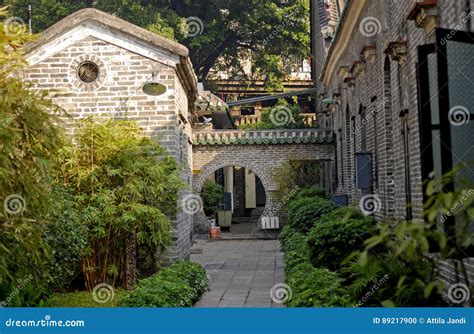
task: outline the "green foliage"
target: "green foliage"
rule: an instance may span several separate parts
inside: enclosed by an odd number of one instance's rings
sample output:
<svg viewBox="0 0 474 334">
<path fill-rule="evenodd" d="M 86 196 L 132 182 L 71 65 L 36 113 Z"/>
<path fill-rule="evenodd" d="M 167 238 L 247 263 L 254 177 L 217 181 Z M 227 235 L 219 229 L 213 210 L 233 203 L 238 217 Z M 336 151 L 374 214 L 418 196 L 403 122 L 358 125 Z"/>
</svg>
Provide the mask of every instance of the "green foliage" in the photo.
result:
<svg viewBox="0 0 474 334">
<path fill-rule="evenodd" d="M 47 228 L 45 238 L 52 251 L 52 257 L 49 266 L 49 274 L 50 288 L 54 291 L 62 291 L 67 289 L 72 280 L 82 269 L 82 260 L 87 244 L 87 228 L 81 221 L 78 213 L 75 209 L 75 202 L 71 192 L 66 189 L 57 186 L 52 197 L 54 205 L 54 209 L 50 217 L 50 223 Z"/>
<path fill-rule="evenodd" d="M 231 74 L 250 79 L 263 79 L 269 89 L 280 89 L 282 81 L 286 79 L 283 60 L 293 57 L 308 57 L 310 52 L 310 39 L 309 0 L 294 0 L 286 5 L 274 0 L 257 0 L 239 1 L 217 0 L 181 0 L 177 1 L 165 0 L 157 0 L 151 1 L 139 0 L 98 1 L 88 0 L 37 0 L 33 7 L 33 30 L 39 32 L 79 9 L 93 7 L 117 16 L 139 26 L 182 43 L 190 49 L 190 55 L 196 72 L 200 81 L 204 81 L 212 68 L 230 70 Z M 21 17 L 26 21 L 26 9 L 31 0 L 7 0 L 3 2 L 11 6 L 13 15 Z M 243 55 L 250 55 L 255 65 L 251 78 L 245 74 L 239 61 Z M 186 18 L 197 17 L 203 23 L 199 30 L 201 34 L 187 36 L 191 28 L 186 25 Z M 214 46 L 213 52 L 209 52 L 209 45 Z"/>
<path fill-rule="evenodd" d="M 130 294 L 130 291 L 122 289 L 115 289 L 114 292 L 114 298 L 109 301 L 102 303 L 98 303 L 94 300 L 92 292 L 80 291 L 60 293 L 53 293 L 49 299 L 46 302 L 44 306 L 47 307 L 71 307 L 75 308 L 80 307 L 116 307 L 119 300 L 125 297 Z"/>
<path fill-rule="evenodd" d="M 433 265 L 426 257 L 421 254 L 411 254 L 410 257 L 405 259 L 390 253 L 376 252 L 378 253 L 370 252 L 355 261 L 350 262 L 349 266 L 343 269 L 344 273 L 348 276 L 349 285 L 348 288 L 352 296 L 359 301 L 356 303 L 360 306 L 393 306 L 416 307 L 422 306 L 426 307 L 445 306 L 445 303 L 442 298 L 442 288 L 433 270 Z"/>
<path fill-rule="evenodd" d="M 278 181 L 278 189 L 277 196 L 279 200 L 285 202 L 290 201 L 296 198 L 311 197 L 316 196 L 325 197 L 325 194 L 321 188 L 322 184 L 322 173 L 321 164 L 319 161 L 290 159 L 290 161 L 285 162 L 277 169 L 276 178 Z"/>
<path fill-rule="evenodd" d="M 351 209 L 341 208 L 321 217 L 314 225 L 308 235 L 307 239 L 310 250 L 311 263 L 316 267 L 323 267 L 332 270 L 337 270 L 341 268 L 342 263 L 348 256 L 364 247 L 364 241 L 375 233 L 376 228 L 375 221 L 370 217 L 351 217 Z"/>
<path fill-rule="evenodd" d="M 124 251 L 130 244 L 127 239 L 132 233 L 140 248 L 147 249 L 149 254 L 154 254 L 157 248 L 165 249 L 170 244 L 170 222 L 168 217 L 176 213 L 177 192 L 183 185 L 178 173 L 176 164 L 153 139 L 143 136 L 142 131 L 134 121 L 111 121 L 96 123 L 91 119 L 85 119 L 80 122 L 75 132 L 75 145 L 64 148 L 58 156 L 58 168 L 56 179 L 72 190 L 81 221 L 87 228 L 88 245 L 84 265 L 84 272 L 87 287 L 91 288 L 99 283 L 108 281 L 123 282 L 126 273 L 122 271 L 125 265 Z"/>
<path fill-rule="evenodd" d="M 287 306 L 294 307 L 335 307 L 348 306 L 353 305 L 347 292 L 342 286 L 342 279 L 337 274 L 326 269 L 314 268 L 308 262 L 295 267 L 288 280 L 288 284 L 292 292 L 292 298 L 287 301 Z"/>
<path fill-rule="evenodd" d="M 474 164 L 465 165 L 457 165 L 450 171 L 438 179 L 431 179 L 426 182 L 426 192 L 427 200 L 424 205 L 424 217 L 426 222 L 430 225 L 432 230 L 435 230 L 432 240 L 439 249 L 440 255 L 445 258 L 461 258 L 474 249 L 474 240 L 472 232 L 474 227 L 474 185 L 471 180 L 465 176 L 469 169 L 472 170 Z"/>
<path fill-rule="evenodd" d="M 307 243 L 306 238 L 302 233 L 294 232 L 287 240 L 282 249 L 284 253 L 285 273 L 287 277 L 294 271 L 295 267 L 301 264 L 305 263 L 309 263 L 309 249 Z"/>
<path fill-rule="evenodd" d="M 168 268 L 162 269 L 156 275 L 140 281 L 136 289 L 129 295 L 123 298 L 119 302 L 119 306 L 132 307 L 190 307 L 200 298 L 207 288 L 208 282 L 205 269 L 197 263 L 186 261 L 178 261 Z"/>
<path fill-rule="evenodd" d="M 288 240 L 293 234 L 297 233 L 291 226 L 287 225 L 285 225 L 278 235 L 278 239 L 280 242 L 282 250 L 285 246 Z"/>
<path fill-rule="evenodd" d="M 67 16 L 80 9 L 95 7 L 97 9 L 109 13 L 168 38 L 173 40 L 185 38 L 187 30 L 185 22 L 185 18 L 179 16 L 170 8 L 164 3 L 169 1 L 162 1 L 164 5 L 150 3 L 149 1 L 133 0 L 102 1 L 86 0 L 38 0 L 33 5 L 32 15 L 33 32 L 40 32 Z M 10 5 L 13 15 L 23 18 L 26 22 L 26 9 L 31 2 L 28 0 L 5 0 L 5 4 Z"/>
<path fill-rule="evenodd" d="M 315 197 L 326 198 L 326 193 L 325 189 L 319 187 L 313 186 L 309 186 L 307 187 L 301 188 L 295 195 L 291 197 L 290 201 L 295 201 L 304 198 L 310 198 Z"/>
<path fill-rule="evenodd" d="M 203 201 L 204 211 L 207 217 L 214 216 L 218 209 L 218 206 L 222 200 L 224 194 L 223 187 L 215 182 L 211 180 L 206 180 L 203 186 L 202 192 L 201 193 L 201 197 Z"/>
<path fill-rule="evenodd" d="M 297 231 L 306 234 L 314 225 L 319 218 L 325 214 L 330 212 L 336 208 L 335 204 L 332 201 L 317 197 L 311 198 L 303 198 L 290 202 L 288 206 L 288 224 Z"/>
<path fill-rule="evenodd" d="M 434 260 L 426 256 L 429 251 L 429 238 L 431 231 L 428 224 L 421 222 L 414 222 L 400 221 L 395 224 L 385 221 L 381 226 L 378 233 L 365 241 L 365 249 L 354 253 L 347 272 L 350 276 L 351 290 L 359 293 L 365 289 L 369 288 L 372 282 L 387 274 L 389 275 L 389 283 L 377 290 L 373 302 L 386 306 L 420 306 L 437 305 L 442 303 L 440 296 L 443 289 L 436 276 Z"/>
<path fill-rule="evenodd" d="M 7 15 L 5 8 L 0 8 L 0 73 L 0 202 L 2 206 L 0 213 L 0 300 L 11 306 L 26 306 L 37 305 L 44 294 L 47 280 L 47 267 L 51 253 L 44 236 L 48 221 L 46 217 L 52 211 L 51 202 L 44 200 L 50 195 L 50 188 L 46 178 L 55 155 L 62 143 L 60 131 L 54 124 L 59 122 L 56 116 L 61 110 L 50 100 L 53 96 L 46 91 L 38 92 L 34 90 L 32 85 L 24 83 L 18 76 L 16 71 L 21 71 L 25 63 L 22 55 L 21 46 L 33 38 L 26 33 L 26 27 L 18 27 L 14 32 L 12 27 L 5 28 L 3 20 Z M 9 211 L 3 209 L 4 204 L 9 207 Z"/>
</svg>

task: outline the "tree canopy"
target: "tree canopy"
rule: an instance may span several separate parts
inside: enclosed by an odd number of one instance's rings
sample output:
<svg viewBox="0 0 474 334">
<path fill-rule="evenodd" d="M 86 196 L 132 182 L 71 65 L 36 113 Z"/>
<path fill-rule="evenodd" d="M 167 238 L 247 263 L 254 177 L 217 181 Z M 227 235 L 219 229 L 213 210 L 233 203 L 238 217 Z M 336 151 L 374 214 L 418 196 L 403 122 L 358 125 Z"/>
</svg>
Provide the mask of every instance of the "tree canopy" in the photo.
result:
<svg viewBox="0 0 474 334">
<path fill-rule="evenodd" d="M 66 16 L 82 8 L 94 7 L 186 45 L 190 50 L 191 57 L 198 79 L 205 82 L 211 69 L 231 69 L 234 74 L 247 79 L 264 79 L 269 86 L 284 78 L 284 61 L 292 57 L 309 57 L 310 35 L 309 0 L 293 0 L 286 3 L 280 0 L 139 0 L 98 1 L 86 0 L 38 0 L 32 10 L 32 23 L 34 32 L 40 32 Z M 28 4 L 31 0 L 5 0 L 4 3 L 11 6 L 12 14 L 26 20 Z M 253 78 L 244 77 L 240 61 L 244 55 L 251 57 Z"/>
</svg>

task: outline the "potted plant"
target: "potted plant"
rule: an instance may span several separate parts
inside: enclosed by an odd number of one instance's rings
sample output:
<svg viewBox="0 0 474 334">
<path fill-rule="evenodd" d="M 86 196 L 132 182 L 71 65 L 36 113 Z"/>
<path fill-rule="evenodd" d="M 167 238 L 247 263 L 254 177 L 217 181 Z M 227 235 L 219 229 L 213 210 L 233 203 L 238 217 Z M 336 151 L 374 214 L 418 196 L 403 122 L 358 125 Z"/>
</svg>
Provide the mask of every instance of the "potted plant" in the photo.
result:
<svg viewBox="0 0 474 334">
<path fill-rule="evenodd" d="M 216 220 L 216 212 L 218 211 L 218 207 L 222 200 L 224 192 L 223 187 L 212 180 L 206 180 L 201 193 L 201 197 L 203 201 L 203 206 L 204 212 L 206 216 L 210 221 L 214 221 L 214 224 L 210 226 L 209 233 L 211 238 L 220 238 L 220 228 L 216 226 L 215 222 Z"/>
</svg>

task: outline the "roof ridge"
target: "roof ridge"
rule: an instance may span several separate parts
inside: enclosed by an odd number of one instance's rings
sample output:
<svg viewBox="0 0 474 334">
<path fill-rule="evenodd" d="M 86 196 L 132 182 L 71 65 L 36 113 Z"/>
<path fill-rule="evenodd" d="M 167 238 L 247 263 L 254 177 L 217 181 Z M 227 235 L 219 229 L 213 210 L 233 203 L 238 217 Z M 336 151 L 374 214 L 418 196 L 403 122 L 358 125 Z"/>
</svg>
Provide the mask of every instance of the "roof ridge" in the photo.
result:
<svg viewBox="0 0 474 334">
<path fill-rule="evenodd" d="M 30 53 L 49 41 L 73 29 L 86 21 L 94 21 L 102 25 L 110 27 L 136 37 L 146 42 L 164 49 L 184 57 L 189 57 L 189 50 L 184 45 L 154 33 L 115 16 L 93 8 L 83 8 L 67 16 L 43 31 L 38 39 L 25 45 L 25 49 L 26 53 Z"/>
</svg>

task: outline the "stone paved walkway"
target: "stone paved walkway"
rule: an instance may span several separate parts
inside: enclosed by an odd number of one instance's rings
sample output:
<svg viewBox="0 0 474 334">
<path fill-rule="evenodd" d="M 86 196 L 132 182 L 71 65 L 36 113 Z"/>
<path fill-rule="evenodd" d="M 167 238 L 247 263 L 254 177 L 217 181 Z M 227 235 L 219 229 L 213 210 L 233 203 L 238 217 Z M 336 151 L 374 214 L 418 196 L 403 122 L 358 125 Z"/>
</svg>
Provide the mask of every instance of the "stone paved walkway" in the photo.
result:
<svg viewBox="0 0 474 334">
<path fill-rule="evenodd" d="M 206 241 L 200 240 L 193 246 L 193 253 L 202 252 L 202 254 L 192 254 L 191 260 L 200 263 L 206 268 L 210 281 L 209 285 L 210 291 L 206 292 L 201 300 L 195 305 L 199 307 L 282 307 L 283 305 L 274 303 L 270 296 L 271 289 L 276 284 L 284 282 L 284 271 L 283 258 L 279 242 L 275 240 L 239 240 L 217 241 Z"/>
</svg>

